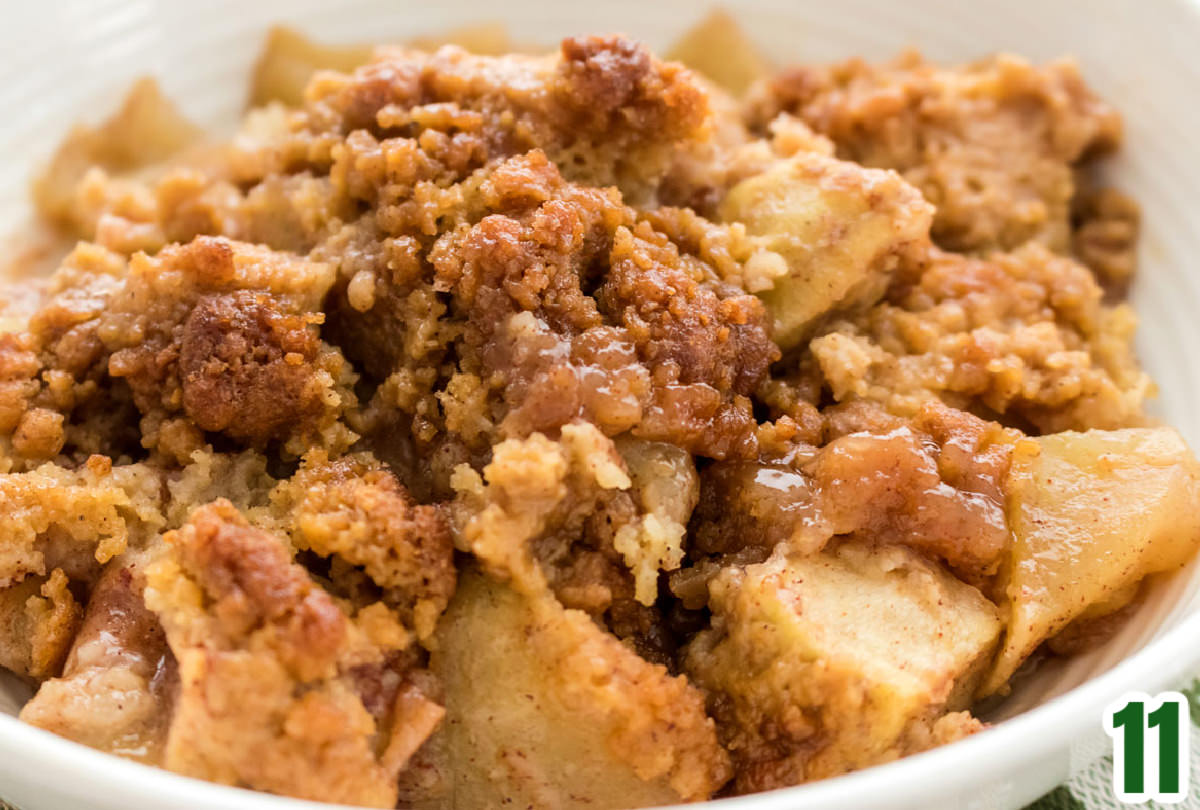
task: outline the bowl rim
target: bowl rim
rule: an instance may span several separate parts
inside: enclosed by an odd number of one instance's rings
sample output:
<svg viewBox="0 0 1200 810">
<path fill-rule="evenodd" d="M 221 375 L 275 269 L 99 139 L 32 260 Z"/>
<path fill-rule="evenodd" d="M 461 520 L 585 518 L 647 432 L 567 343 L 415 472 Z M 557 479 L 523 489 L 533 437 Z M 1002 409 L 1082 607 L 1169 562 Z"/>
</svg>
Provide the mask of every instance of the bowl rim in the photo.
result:
<svg viewBox="0 0 1200 810">
<path fill-rule="evenodd" d="M 1107 671 L 1049 701 L 962 740 L 889 763 L 803 785 L 708 802 L 725 810 L 764 810 L 802 807 L 811 810 L 869 806 L 883 795 L 901 797 L 909 805 L 946 798 L 965 790 L 1002 789 L 998 781 L 1022 765 L 1036 762 L 1066 748 L 1090 730 L 1098 729 L 1106 706 L 1131 690 L 1155 692 L 1172 687 L 1200 663 L 1200 645 L 1191 644 L 1200 633 L 1200 609 L 1194 609 L 1174 626 Z M 43 785 L 57 779 L 56 792 L 82 799 L 107 794 L 105 807 L 150 801 L 179 810 L 316 810 L 343 807 L 215 784 L 100 752 L 24 723 L 7 714 L 0 714 L 0 776 L 5 784 Z"/>
</svg>

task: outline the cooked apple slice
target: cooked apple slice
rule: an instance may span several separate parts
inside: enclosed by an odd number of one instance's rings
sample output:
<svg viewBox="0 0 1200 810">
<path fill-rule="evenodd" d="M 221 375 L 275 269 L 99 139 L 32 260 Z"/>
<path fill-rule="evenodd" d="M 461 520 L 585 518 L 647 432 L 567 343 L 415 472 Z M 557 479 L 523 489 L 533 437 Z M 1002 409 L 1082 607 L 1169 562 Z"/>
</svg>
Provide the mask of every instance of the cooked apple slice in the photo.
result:
<svg viewBox="0 0 1200 810">
<path fill-rule="evenodd" d="M 775 281 L 774 288 L 759 294 L 775 320 L 774 339 L 784 350 L 798 345 L 822 316 L 873 304 L 883 293 L 903 253 L 928 244 L 933 210 L 917 190 L 892 171 L 869 169 L 815 152 L 803 152 L 780 161 L 767 170 L 736 185 L 721 203 L 719 214 L 724 221 L 744 223 L 749 235 L 761 238 L 763 248 L 785 257 L 789 274 Z"/>
<path fill-rule="evenodd" d="M 299 106 L 303 101 L 305 88 L 314 73 L 319 70 L 351 71 L 370 60 L 375 47 L 365 44 L 334 45 L 317 43 L 295 30 L 282 26 L 276 26 L 269 32 L 255 66 L 250 94 L 250 106 L 260 106 L 276 100 L 290 106 Z"/>
<path fill-rule="evenodd" d="M 769 62 L 732 16 L 719 8 L 713 10 L 675 42 L 666 55 L 668 59 L 679 61 L 713 81 L 717 86 L 735 96 L 740 96 L 756 81 L 767 75 L 770 70 Z"/>
<path fill-rule="evenodd" d="M 447 715 L 441 744 L 448 795 L 441 803 L 422 802 L 422 806 L 481 807 L 629 808 L 706 798 L 728 778 L 728 758 L 717 742 L 713 722 L 705 715 L 702 695 L 683 678 L 671 676 L 664 667 L 648 663 L 596 625 L 584 612 L 564 609 L 548 591 L 527 597 L 478 573 L 469 571 L 462 579 L 455 597 L 439 628 L 433 666 L 445 682 Z"/>
<path fill-rule="evenodd" d="M 700 633 L 685 652 L 684 669 L 707 692 L 736 765 L 738 792 L 768 789 L 839 774 L 939 744 L 980 728 L 977 721 L 961 712 L 990 661 L 1002 627 L 995 608 L 981 593 L 909 549 L 897 546 L 882 548 L 845 544 L 838 549 L 790 559 L 778 553 L 762 564 L 726 569 L 710 586 L 713 628 Z"/>
<path fill-rule="evenodd" d="M 1002 651 L 979 693 L 984 696 L 998 691 L 1037 646 L 1097 605 L 1111 601 L 1149 574 L 1177 569 L 1190 559 L 1200 542 L 1200 467 L 1177 431 L 1167 427 L 1060 433 L 1018 442 L 1008 478 L 1008 513 L 1013 539 L 1006 589 L 1008 627 Z"/>
</svg>

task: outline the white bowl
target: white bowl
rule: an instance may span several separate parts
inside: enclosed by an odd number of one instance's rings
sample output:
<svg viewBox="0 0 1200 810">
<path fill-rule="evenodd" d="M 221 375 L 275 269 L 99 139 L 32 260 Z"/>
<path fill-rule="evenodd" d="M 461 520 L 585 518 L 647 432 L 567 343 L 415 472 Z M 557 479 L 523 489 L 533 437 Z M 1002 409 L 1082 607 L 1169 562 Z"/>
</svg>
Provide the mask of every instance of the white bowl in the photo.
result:
<svg viewBox="0 0 1200 810">
<path fill-rule="evenodd" d="M 1141 201 L 1145 218 L 1141 272 L 1134 294 L 1142 322 L 1138 344 L 1144 363 L 1162 387 L 1156 411 L 1200 448 L 1200 367 L 1189 354 L 1200 342 L 1200 229 L 1189 225 L 1200 180 L 1200 115 L 1190 105 L 1200 84 L 1200 8 L 1187 0 L 1067 2 L 1063 0 L 910 0 L 902 4 L 881 0 L 723 0 L 776 61 L 834 59 L 856 54 L 880 60 L 911 44 L 938 60 L 967 60 L 1003 48 L 1040 60 L 1073 53 L 1096 89 L 1125 113 L 1128 139 L 1110 172 L 1120 186 Z M 703 12 L 688 0 L 607 0 L 582 4 L 512 0 L 499 4 L 463 0 L 417 3 L 394 0 L 208 0 L 202 3 L 162 0 L 4 0 L 4 25 L 0 27 L 0 233 L 28 217 L 24 194 L 30 172 L 75 120 L 99 117 L 109 111 L 134 77 L 151 72 L 194 119 L 217 128 L 231 126 L 243 104 L 248 71 L 264 31 L 272 22 L 288 22 L 330 41 L 377 40 L 435 32 L 466 23 L 504 19 L 518 40 L 552 44 L 564 34 L 623 30 L 662 48 Z M 1200 566 L 1195 565 L 1160 585 L 1125 631 L 1101 649 L 1035 674 L 1000 708 L 997 726 L 964 741 L 891 764 L 820 783 L 720 802 L 726 809 L 845 808 L 1009 810 L 1031 801 L 1107 750 L 1100 723 L 1105 706 L 1128 690 L 1155 691 L 1173 686 L 1200 665 Z M 293 810 L 328 807 L 207 784 L 97 753 L 23 724 L 0 712 L 0 795 L 28 810 L 209 810 Z M 27 695 L 12 682 L 0 679 L 0 709 L 13 714 Z"/>
</svg>

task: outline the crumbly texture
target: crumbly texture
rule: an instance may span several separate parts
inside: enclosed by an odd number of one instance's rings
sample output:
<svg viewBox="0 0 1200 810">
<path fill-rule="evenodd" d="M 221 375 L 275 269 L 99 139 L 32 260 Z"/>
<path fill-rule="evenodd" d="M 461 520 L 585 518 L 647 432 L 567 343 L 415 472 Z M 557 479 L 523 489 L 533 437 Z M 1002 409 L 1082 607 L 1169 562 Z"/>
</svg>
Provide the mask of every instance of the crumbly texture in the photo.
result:
<svg viewBox="0 0 1200 810">
<path fill-rule="evenodd" d="M 158 429 L 143 430 L 143 446 L 154 440 L 171 442 L 164 450 L 179 457 L 181 441 L 189 453 L 203 444 L 203 432 L 220 434 L 259 449 L 275 439 L 283 442 L 284 453 L 325 443 L 344 448 L 355 438 L 338 420 L 340 413 L 354 404 L 353 375 L 336 349 L 323 348 L 315 327 L 324 319 L 318 308 L 334 276 L 332 268 L 242 243 L 200 237 L 185 246 L 165 249 L 151 259 L 140 253 L 132 259 L 126 282 L 99 317 L 96 330 L 108 353 L 108 375 L 127 384 L 144 423 Z"/>
<path fill-rule="evenodd" d="M 1068 250 L 1072 235 L 1072 205 L 1076 192 L 1075 170 L 1120 144 L 1122 129 L 1120 115 L 1091 92 L 1073 62 L 1064 59 L 1039 67 L 1012 55 L 997 55 L 959 69 L 943 69 L 910 52 L 887 64 L 873 65 L 858 59 L 830 66 L 805 66 L 781 72 L 756 89 L 749 120 L 761 127 L 781 112 L 796 114 L 835 143 L 840 156 L 870 166 L 897 169 L 936 207 L 932 236 L 944 248 L 967 252 L 1007 251 L 1033 239 L 1057 250 Z"/>
<path fill-rule="evenodd" d="M 68 654 L 71 642 L 79 630 L 82 610 L 68 588 L 68 578 L 62 570 L 56 568 L 47 577 L 27 576 L 21 583 L 5 588 L 2 593 L 4 625 L 0 630 L 0 664 L 17 675 L 37 681 L 51 677 L 59 671 Z"/>
<path fill-rule="evenodd" d="M 347 805 L 470 809 L 497 806 L 624 808 L 748 792 L 839 774 L 960 738 L 983 727 L 969 712 L 981 682 L 995 692 L 1040 644 L 1065 655 L 1111 631 L 1147 574 L 1177 565 L 1199 546 L 1195 462 L 1169 428 L 1124 439 L 1154 389 L 1133 355 L 1134 313 L 1119 300 L 1134 270 L 1137 205 L 1088 177 L 1090 163 L 1119 142 L 1120 120 L 1065 62 L 1036 67 L 1006 55 L 952 69 L 919 60 L 788 68 L 738 98 L 623 36 L 572 37 L 550 55 L 519 54 L 481 30 L 456 47 L 327 48 L 277 32 L 256 76 L 254 107 L 228 143 L 203 142 L 151 83 L 140 83 L 111 122 L 74 131 L 36 184 L 35 203 L 75 243 L 48 277 L 6 285 L 0 305 L 0 664 L 38 688 L 23 719 L 93 747 L 220 783 Z M 1158 494 L 1143 551 L 1119 571 L 1097 565 L 1085 605 L 1030 600 L 1018 583 L 1072 575 L 1026 559 L 1015 502 L 1069 504 L 1061 483 L 1025 475 L 1040 436 L 1070 429 Z M 1019 630 L 1010 618 L 1033 611 L 1046 620 Z"/>
<path fill-rule="evenodd" d="M 414 682 L 405 651 L 411 639 L 385 610 L 347 608 L 317 585 L 305 569 L 292 561 L 283 538 L 249 525 L 226 500 L 198 509 L 184 527 L 167 537 L 168 551 L 146 572 L 146 605 L 159 616 L 179 667 L 179 692 L 165 743 L 164 764 L 175 771 L 208 779 L 319 800 L 385 807 L 396 802 L 396 772 L 408 757 L 393 748 L 409 746 L 409 719 L 431 731 L 440 709 L 419 707 L 395 718 L 398 698 L 376 695 L 373 678 L 383 679 L 383 671 L 396 677 L 395 695 Z M 375 667 L 386 669 L 361 682 L 356 673 Z M 389 719 L 403 730 L 392 735 Z M 367 704 L 383 712 L 374 716 Z"/>
<path fill-rule="evenodd" d="M 322 453 L 312 453 L 299 472 L 272 492 L 272 501 L 292 527 L 291 538 L 296 547 L 332 560 L 330 576 L 336 580 L 339 571 L 346 580 L 357 570 L 382 591 L 382 597 L 407 626 L 422 636 L 429 636 L 456 588 L 451 531 L 438 505 L 417 505 L 393 475 L 368 454 L 346 456 L 329 462 Z"/>
<path fill-rule="evenodd" d="M 896 283 L 885 302 L 858 318 L 836 321 L 810 344 L 813 361 L 802 373 L 814 373 L 837 401 L 872 400 L 897 413 L 914 413 L 922 403 L 937 398 L 961 409 L 1002 419 L 1033 432 L 1117 428 L 1142 422 L 1144 402 L 1154 393 L 1153 383 L 1137 363 L 1131 344 L 1136 319 L 1128 304 L 1105 304 L 1104 293 L 1093 274 L 1077 262 L 1032 243 L 1011 254 L 994 254 L 986 260 L 936 251 L 917 277 Z"/>
</svg>

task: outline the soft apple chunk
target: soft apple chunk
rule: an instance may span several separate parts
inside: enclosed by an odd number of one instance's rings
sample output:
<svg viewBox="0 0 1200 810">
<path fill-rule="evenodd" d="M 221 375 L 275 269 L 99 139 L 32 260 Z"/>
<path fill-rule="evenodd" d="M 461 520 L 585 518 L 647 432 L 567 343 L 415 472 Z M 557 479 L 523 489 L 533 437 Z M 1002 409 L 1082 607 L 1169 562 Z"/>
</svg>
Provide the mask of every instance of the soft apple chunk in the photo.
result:
<svg viewBox="0 0 1200 810">
<path fill-rule="evenodd" d="M 762 564 L 727 569 L 710 585 L 714 627 L 701 633 L 685 652 L 685 671 L 708 693 L 735 760 L 739 790 L 766 789 L 839 774 L 925 748 L 979 728 L 977 722 L 965 714 L 946 715 L 965 707 L 997 644 L 1001 626 L 994 604 L 939 566 L 902 547 L 875 548 L 846 544 L 837 549 L 790 559 L 778 554 Z"/>
<path fill-rule="evenodd" d="M 1181 436 L 1174 429 L 1164 427 L 1061 433 L 1021 441 L 1016 447 L 1007 485 L 1007 511 L 1013 537 L 1007 587 L 1008 628 L 1003 648 L 980 693 L 986 695 L 1000 690 L 1019 666 L 1041 643 L 1096 606 L 1111 602 L 1149 574 L 1180 568 L 1200 546 L 1200 467 Z"/>
<path fill-rule="evenodd" d="M 776 280 L 773 288 L 760 294 L 774 319 L 774 340 L 785 349 L 799 345 L 823 316 L 851 311 L 874 304 L 881 296 L 905 252 L 928 244 L 933 209 L 916 190 L 893 171 L 866 168 L 815 152 L 801 152 L 736 185 L 723 200 L 719 214 L 725 222 L 742 222 L 751 236 L 760 238 L 764 248 L 786 259 L 788 274 Z"/>
<path fill-rule="evenodd" d="M 450 797 L 437 807 L 497 807 L 616 808 L 653 806 L 706 798 L 728 777 L 728 758 L 717 742 L 713 722 L 705 715 L 702 695 L 683 678 L 671 676 L 664 667 L 647 662 L 597 626 L 585 613 L 563 608 L 548 592 L 526 595 L 472 571 L 464 577 L 439 630 L 433 666 L 445 682 L 447 715 L 441 746 Z"/>
<path fill-rule="evenodd" d="M 676 41 L 666 56 L 672 60 L 679 61 L 708 78 L 719 87 L 735 96 L 740 96 L 754 83 L 770 73 L 770 65 L 734 18 L 719 8 L 714 10 Z"/>
</svg>

